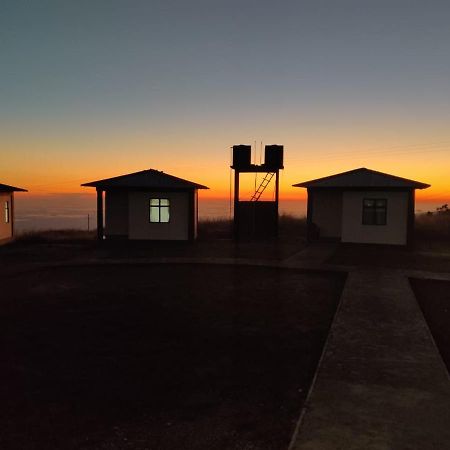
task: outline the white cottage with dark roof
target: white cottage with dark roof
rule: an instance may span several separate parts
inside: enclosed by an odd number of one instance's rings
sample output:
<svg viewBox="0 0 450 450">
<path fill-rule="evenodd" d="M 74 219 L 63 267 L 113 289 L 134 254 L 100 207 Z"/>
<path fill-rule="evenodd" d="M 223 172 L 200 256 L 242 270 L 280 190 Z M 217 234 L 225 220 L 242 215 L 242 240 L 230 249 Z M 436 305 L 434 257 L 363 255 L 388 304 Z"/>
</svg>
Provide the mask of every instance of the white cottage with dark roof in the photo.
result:
<svg viewBox="0 0 450 450">
<path fill-rule="evenodd" d="M 0 219 L 0 244 L 7 242 L 14 237 L 14 192 L 28 192 L 24 189 L 20 188 L 3 184 L 0 184 L 0 203 L 2 210 L 2 215 Z"/>
<path fill-rule="evenodd" d="M 143 240 L 194 240 L 197 235 L 198 211 L 198 189 L 209 189 L 202 185 L 189 181 L 152 169 L 142 171 L 83 184 L 81 186 L 95 187 L 97 191 L 97 222 L 98 238 L 119 238 Z M 105 208 L 103 208 L 103 192 L 105 192 Z"/>
<path fill-rule="evenodd" d="M 415 189 L 425 189 L 431 185 L 364 168 L 360 168 L 350 171 L 293 185 L 293 186 L 306 188 L 308 193 L 307 214 L 308 240 L 334 240 L 351 243 L 390 244 L 395 245 L 409 245 L 413 239 L 415 199 Z"/>
</svg>

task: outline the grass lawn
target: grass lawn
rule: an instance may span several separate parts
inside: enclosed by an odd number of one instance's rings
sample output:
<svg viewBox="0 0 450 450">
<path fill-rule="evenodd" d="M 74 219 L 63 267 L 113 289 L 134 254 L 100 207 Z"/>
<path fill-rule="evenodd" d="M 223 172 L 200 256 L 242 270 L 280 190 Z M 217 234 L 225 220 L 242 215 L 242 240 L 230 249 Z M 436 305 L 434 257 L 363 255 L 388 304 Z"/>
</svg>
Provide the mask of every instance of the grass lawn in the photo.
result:
<svg viewBox="0 0 450 450">
<path fill-rule="evenodd" d="M 4 450 L 67 449 L 206 449 L 286 449 L 313 376 L 344 282 L 344 277 L 338 274 L 305 272 L 264 267 L 197 265 L 150 265 L 90 265 L 40 269 L 14 275 L 12 270 L 1 279 L 0 316 L 2 382 L 0 386 L 0 448 Z"/>
<path fill-rule="evenodd" d="M 447 368 L 450 373 L 450 281 L 438 280 L 412 279 L 411 284 L 432 334 Z"/>
</svg>

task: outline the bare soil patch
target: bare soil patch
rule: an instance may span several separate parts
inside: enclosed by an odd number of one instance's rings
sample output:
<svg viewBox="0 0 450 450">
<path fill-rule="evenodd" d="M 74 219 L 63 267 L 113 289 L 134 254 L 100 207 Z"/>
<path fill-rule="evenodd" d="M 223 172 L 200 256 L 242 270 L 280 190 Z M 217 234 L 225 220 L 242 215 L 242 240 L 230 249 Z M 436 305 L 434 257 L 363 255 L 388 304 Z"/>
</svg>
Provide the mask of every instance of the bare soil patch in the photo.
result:
<svg viewBox="0 0 450 450">
<path fill-rule="evenodd" d="M 293 255 L 306 246 L 306 242 L 304 238 L 285 237 L 271 240 L 247 242 L 236 242 L 231 239 L 200 239 L 194 242 L 174 241 L 139 241 L 117 240 L 98 241 L 90 235 L 80 239 L 72 238 L 59 238 L 52 234 L 48 235 L 41 233 L 28 236 L 15 242 L 0 247 L 0 264 L 9 265 L 22 265 L 26 263 L 78 260 L 83 259 L 121 259 L 125 260 L 141 258 L 167 257 L 188 258 L 202 257 L 229 258 L 243 258 L 251 260 L 267 260 L 278 261 Z"/>
<path fill-rule="evenodd" d="M 3 278 L 0 302 L 0 329 L 1 337 L 0 368 L 2 375 L 0 390 L 0 448 L 5 450 L 76 449 L 286 449 L 316 367 L 344 282 L 342 275 L 249 266 L 164 265 L 88 265 L 36 270 Z"/>
<path fill-rule="evenodd" d="M 434 339 L 450 374 L 450 281 L 440 280 L 411 279 L 411 284 L 415 294 Z"/>
</svg>

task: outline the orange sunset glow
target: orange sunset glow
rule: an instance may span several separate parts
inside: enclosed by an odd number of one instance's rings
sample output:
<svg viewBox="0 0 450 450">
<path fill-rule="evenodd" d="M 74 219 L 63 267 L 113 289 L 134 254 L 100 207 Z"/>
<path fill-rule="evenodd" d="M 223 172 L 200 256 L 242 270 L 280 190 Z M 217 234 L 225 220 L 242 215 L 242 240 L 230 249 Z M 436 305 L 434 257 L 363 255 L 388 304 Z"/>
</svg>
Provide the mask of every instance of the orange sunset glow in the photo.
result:
<svg viewBox="0 0 450 450">
<path fill-rule="evenodd" d="M 280 181 L 280 201 L 292 204 L 290 211 L 296 212 L 295 201 L 299 201 L 300 214 L 304 214 L 305 189 L 292 188 L 292 184 L 361 167 L 365 167 L 431 184 L 429 189 L 417 192 L 417 211 L 425 211 L 450 201 L 448 169 L 450 162 L 448 48 L 445 44 L 448 33 L 447 21 L 441 26 L 442 15 L 431 11 L 424 26 L 424 13 L 408 16 L 408 24 L 398 28 L 394 11 L 374 8 L 373 14 L 330 6 L 329 13 L 318 19 L 319 10 L 311 6 L 292 5 L 286 10 L 264 5 L 254 17 L 253 10 L 241 5 L 242 19 L 234 17 L 231 6 L 225 7 L 222 15 L 206 6 L 198 16 L 182 10 L 166 15 L 167 11 L 142 6 L 140 13 L 125 8 L 119 16 L 108 10 L 106 18 L 94 8 L 87 22 L 81 11 L 68 6 L 49 10 L 34 21 L 33 10 L 14 12 L 2 32 L 9 37 L 10 50 L 4 62 L 9 69 L 0 75 L 7 94 L 3 99 L 0 126 L 0 182 L 25 187 L 30 192 L 17 196 L 17 214 L 24 204 L 45 211 L 45 199 L 67 194 L 67 206 L 77 194 L 93 200 L 93 190 L 80 187 L 81 183 L 152 168 L 209 186 L 199 194 L 202 201 L 224 200 L 224 215 L 228 214 L 225 201 L 230 197 L 230 146 L 237 144 L 253 145 L 253 160 L 259 162 L 261 147 L 267 144 L 284 144 L 285 159 Z M 242 193 L 249 196 L 256 180 L 249 179 Z M 32 21 L 37 30 L 23 27 L 24 20 Z"/>
<path fill-rule="evenodd" d="M 207 185 L 211 189 L 201 192 L 201 198 L 226 199 L 230 194 L 230 146 L 225 142 L 211 140 L 211 144 L 200 141 L 198 145 L 193 142 L 176 142 L 160 143 L 149 137 L 148 143 L 128 141 L 121 142 L 98 139 L 94 144 L 80 139 L 80 143 L 49 142 L 45 139 L 28 143 L 7 142 L 6 148 L 10 150 L 2 169 L 2 179 L 28 188 L 30 197 L 54 194 L 82 193 L 93 195 L 91 191 L 79 185 L 84 182 L 111 177 L 148 168 L 153 168 Z M 372 140 L 363 145 L 362 141 L 328 145 L 320 138 L 313 140 L 286 138 L 278 137 L 277 142 L 285 145 L 285 169 L 282 173 L 280 185 L 282 199 L 305 199 L 305 192 L 301 189 L 293 188 L 292 184 L 363 166 L 404 177 L 416 179 L 431 184 L 429 189 L 417 192 L 417 200 L 436 204 L 446 202 L 450 195 L 450 186 L 447 168 L 450 164 L 450 144 L 446 142 L 433 142 L 418 144 L 407 143 L 396 145 L 388 144 L 376 146 Z M 253 157 L 260 158 L 260 142 L 255 146 L 250 139 L 242 139 L 229 144 L 246 142 L 252 144 Z M 243 190 L 251 191 L 253 187 L 253 175 Z M 68 153 L 62 153 L 63 147 Z"/>
</svg>

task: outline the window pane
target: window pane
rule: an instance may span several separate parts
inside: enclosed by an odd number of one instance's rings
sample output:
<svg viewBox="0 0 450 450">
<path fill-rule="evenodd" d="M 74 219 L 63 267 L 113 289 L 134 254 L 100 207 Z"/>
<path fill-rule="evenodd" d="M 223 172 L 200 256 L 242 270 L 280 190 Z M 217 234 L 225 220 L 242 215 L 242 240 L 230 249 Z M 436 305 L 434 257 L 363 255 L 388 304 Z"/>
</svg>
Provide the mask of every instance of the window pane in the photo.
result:
<svg viewBox="0 0 450 450">
<path fill-rule="evenodd" d="M 167 199 L 160 199 L 160 205 L 163 206 L 169 206 L 169 200 Z"/>
<path fill-rule="evenodd" d="M 150 208 L 150 222 L 159 222 L 160 220 L 159 207 L 155 207 L 153 206 L 151 207 Z"/>
<path fill-rule="evenodd" d="M 157 199 L 153 198 L 151 199 L 150 200 L 150 205 L 153 206 L 159 206 L 160 199 Z"/>
<path fill-rule="evenodd" d="M 362 221 L 363 225 L 386 225 L 387 221 L 387 199 L 369 199 L 365 198 L 367 199 L 363 199 L 363 206 Z"/>
<path fill-rule="evenodd" d="M 165 206 L 160 208 L 160 221 L 165 223 L 168 222 L 169 222 L 169 207 L 167 206 Z"/>
<path fill-rule="evenodd" d="M 363 212 L 363 224 L 366 225 L 373 225 L 374 223 L 374 217 L 373 210 L 369 209 L 364 209 Z"/>
<path fill-rule="evenodd" d="M 386 209 L 382 208 L 383 209 L 376 209 L 376 224 L 381 225 L 385 225 L 386 223 Z"/>
</svg>

